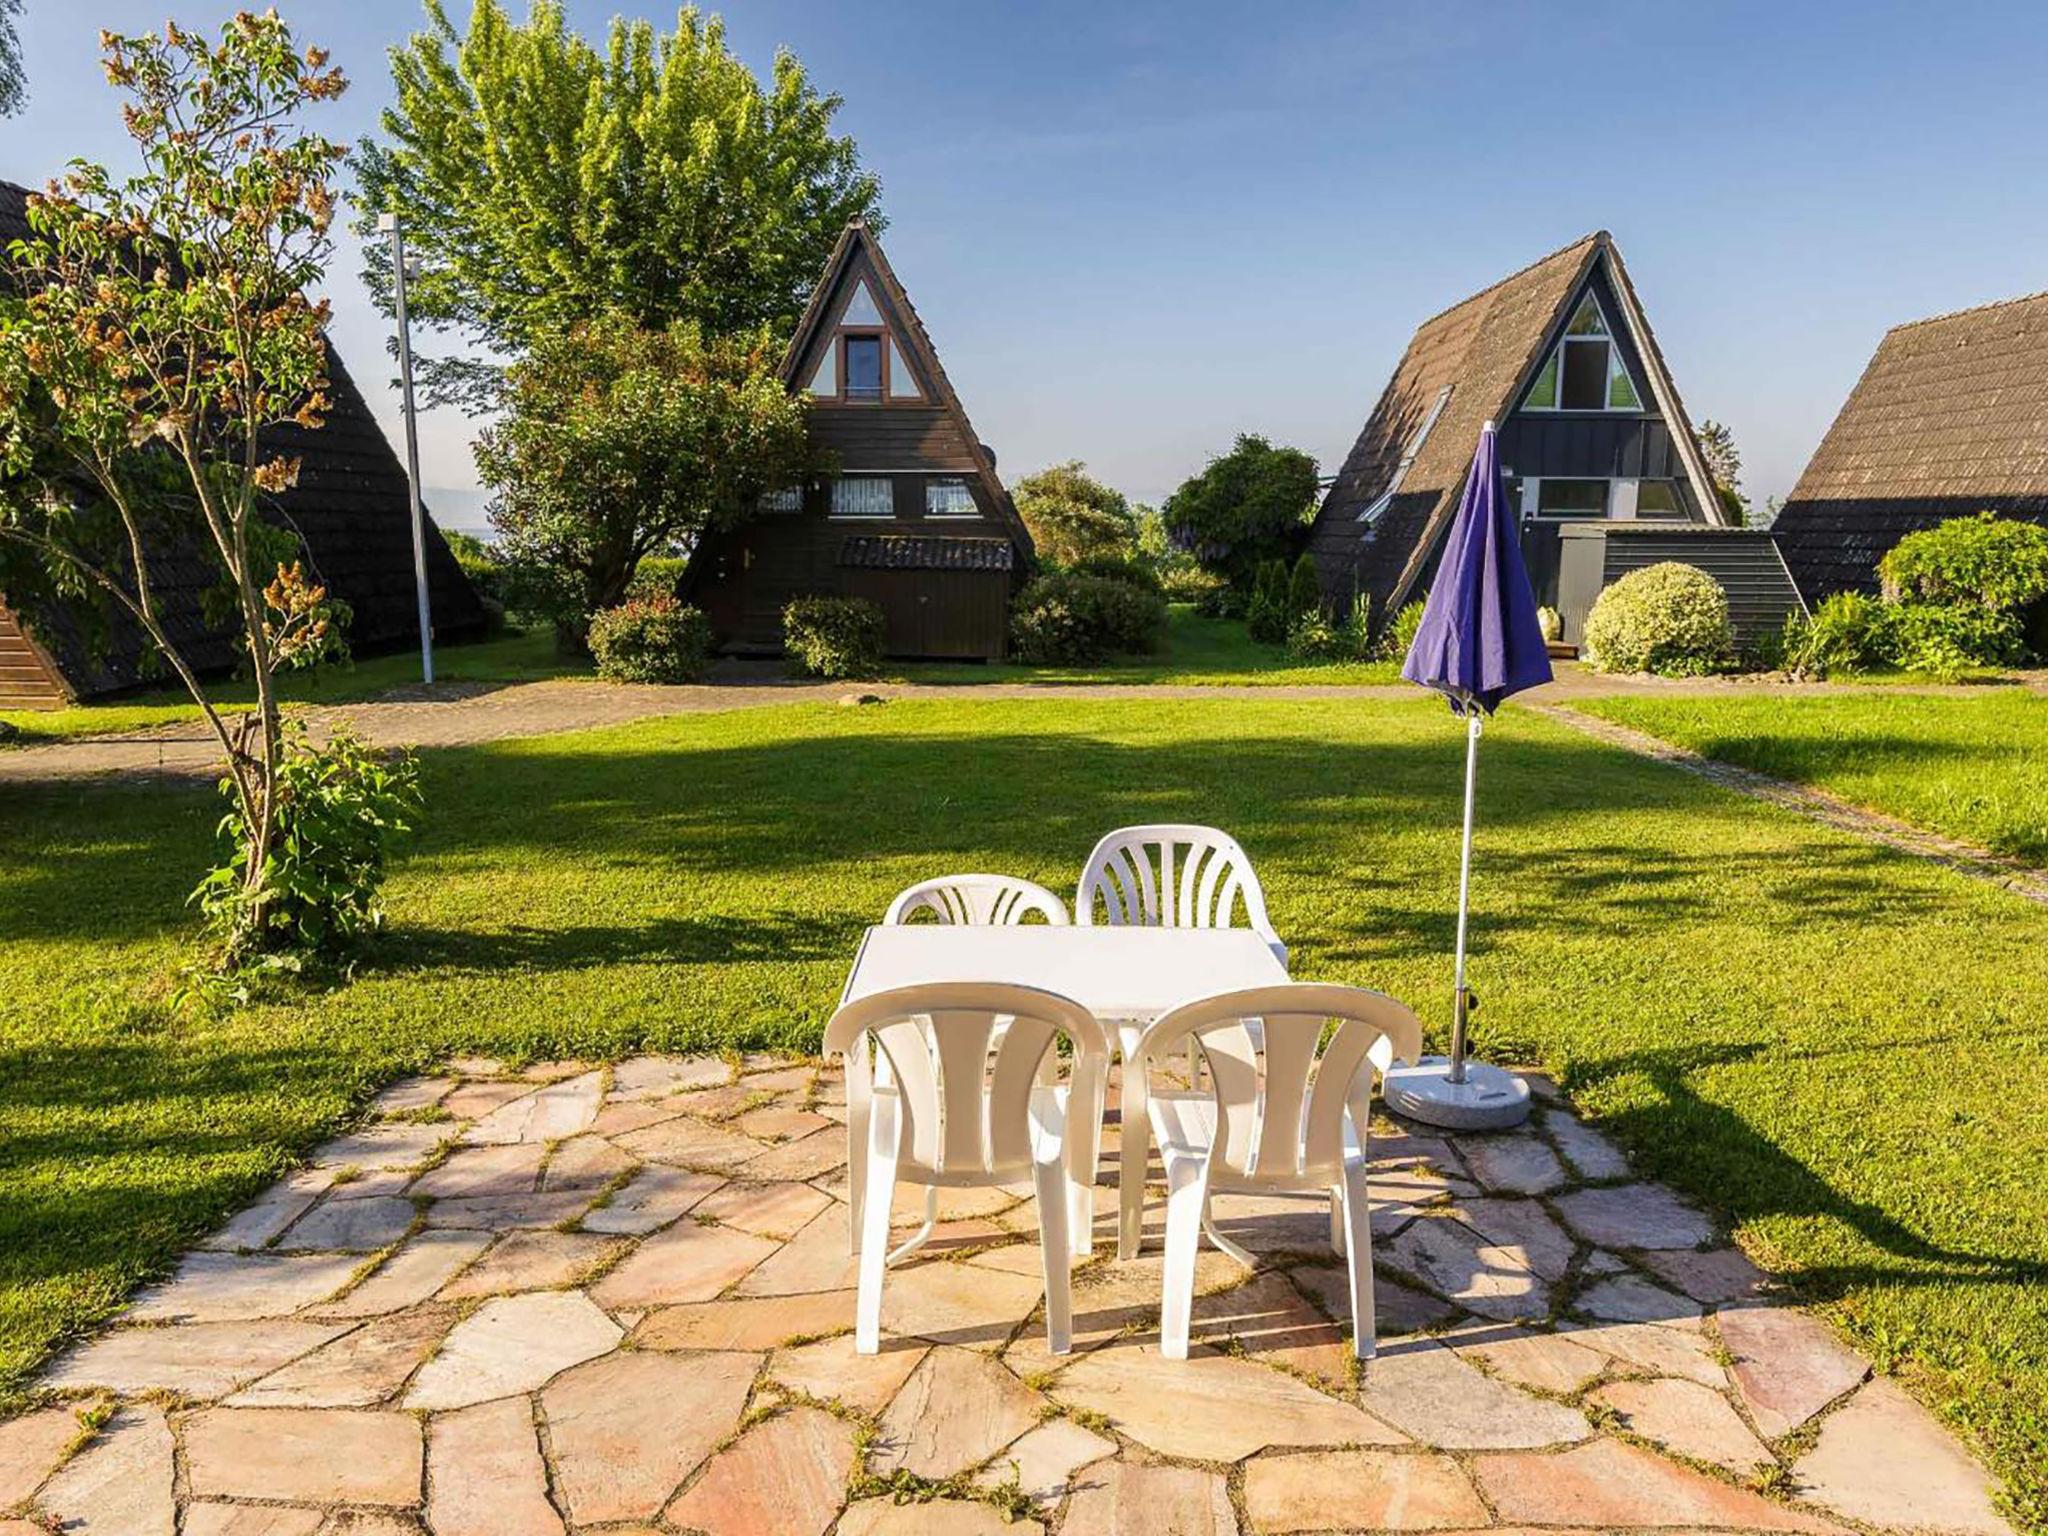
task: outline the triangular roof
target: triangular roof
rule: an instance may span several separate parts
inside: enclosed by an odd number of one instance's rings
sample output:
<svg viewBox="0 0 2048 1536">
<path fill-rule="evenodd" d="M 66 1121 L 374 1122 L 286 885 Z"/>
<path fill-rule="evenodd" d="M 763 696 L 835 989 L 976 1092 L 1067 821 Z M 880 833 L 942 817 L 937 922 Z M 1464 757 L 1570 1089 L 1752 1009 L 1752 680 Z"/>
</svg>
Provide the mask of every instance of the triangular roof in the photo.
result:
<svg viewBox="0 0 2048 1536">
<path fill-rule="evenodd" d="M 265 503 L 273 518 L 300 532 L 313 573 L 354 610 L 347 636 L 351 647 L 366 655 L 416 643 L 418 630 L 409 499 L 405 471 L 329 338 L 326 350 L 330 405 L 322 428 L 311 430 L 286 422 L 261 434 L 267 450 L 302 460 L 298 484 Z M 65 604 L 42 605 L 25 617 L 71 694 L 84 697 L 144 682 L 140 664 L 145 642 L 138 629 L 116 612 L 105 645 L 95 645 Z M 205 597 L 218 580 L 212 556 L 193 550 L 168 553 L 156 562 L 156 592 L 167 628 L 192 662 L 206 672 L 233 666 L 239 653 L 231 637 L 207 618 Z M 477 594 L 425 510 L 432 623 L 437 636 L 453 638 L 482 633 L 486 617 Z M 14 240 L 33 238 L 27 215 L 28 189 L 0 179 L 0 287 L 6 283 L 5 248 Z"/>
<path fill-rule="evenodd" d="M 1505 420 L 1569 319 L 1569 308 L 1603 262 L 1625 327 L 1647 372 L 1652 398 L 1644 404 L 1664 417 L 1710 518 L 1721 511 L 1683 406 L 1610 233 L 1596 231 L 1502 279 L 1420 324 L 1318 511 L 1311 542 L 1327 588 L 1370 596 L 1375 623 L 1421 594 L 1416 589 L 1455 513 L 1473 450 L 1485 422 Z M 1368 527 L 1357 519 L 1390 491 L 1394 493 Z M 1402 463 L 1431 414 L 1436 417 L 1411 462 Z"/>
<path fill-rule="evenodd" d="M 853 285 L 867 278 L 887 328 L 903 348 L 920 378 L 926 401 L 951 417 L 978 478 L 1020 554 L 1028 558 L 1034 553 L 1031 538 L 998 474 L 989 451 L 974 428 L 944 368 L 918 312 L 889 263 L 876 236 L 861 217 L 852 218 L 840 236 L 794 332 L 781 367 L 782 380 L 791 390 L 802 388 L 821 336 L 837 318 Z"/>
<path fill-rule="evenodd" d="M 1952 517 L 1987 509 L 2048 525 L 2048 293 L 2026 296 L 1898 325 L 1886 334 L 1772 526 L 1783 553 L 1809 603 L 1841 589 L 1874 589 L 1877 560 L 1906 534 Z"/>
</svg>

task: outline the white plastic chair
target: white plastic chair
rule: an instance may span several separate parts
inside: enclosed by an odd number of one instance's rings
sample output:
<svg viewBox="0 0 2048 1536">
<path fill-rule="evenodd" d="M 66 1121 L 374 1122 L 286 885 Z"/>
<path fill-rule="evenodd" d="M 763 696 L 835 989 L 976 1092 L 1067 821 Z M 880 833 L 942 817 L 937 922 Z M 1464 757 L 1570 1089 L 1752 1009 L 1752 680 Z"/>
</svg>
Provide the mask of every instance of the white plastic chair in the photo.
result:
<svg viewBox="0 0 2048 1536">
<path fill-rule="evenodd" d="M 1207 1217 L 1211 1193 L 1327 1192 L 1331 1200 L 1331 1244 L 1347 1258 L 1356 1358 L 1367 1361 L 1376 1351 L 1366 1148 L 1373 1069 L 1385 1074 L 1396 1057 L 1412 1063 L 1421 1057 L 1422 1023 L 1408 1007 L 1378 992 L 1332 984 L 1292 983 L 1223 994 L 1175 1009 L 1146 1030 L 1126 1074 L 1141 1074 L 1152 1059 L 1190 1039 L 1198 1045 L 1209 1069 L 1210 1091 L 1152 1094 L 1147 1111 L 1165 1163 L 1168 1189 L 1160 1351 L 1167 1358 L 1186 1359 L 1197 1250 L 1203 1229 L 1230 1256 L 1249 1266 L 1253 1256 L 1217 1232 Z M 1261 1022 L 1256 1041 L 1246 1022 Z M 1326 1023 L 1338 1024 L 1323 1046 Z"/>
<path fill-rule="evenodd" d="M 996 926 L 1019 925 L 1035 914 L 1053 927 L 1069 925 L 1069 915 L 1063 902 L 1053 892 L 1031 881 L 1001 875 L 967 874 L 940 877 L 915 884 L 900 893 L 889 906 L 884 922 L 890 926 L 910 922 L 921 912 L 930 912 L 940 923 Z"/>
<path fill-rule="evenodd" d="M 1211 928 L 1245 926 L 1258 933 L 1284 967 L 1289 953 L 1267 915 L 1264 892 L 1247 854 L 1235 838 L 1220 829 L 1194 824 L 1148 824 L 1115 829 L 1100 839 L 1084 864 L 1073 911 L 1077 925 L 1093 926 L 1099 905 L 1106 925 Z M 1140 1246 L 1146 1153 L 1146 1079 L 1131 1064 L 1144 1021 L 1118 1020 L 1112 1023 L 1125 1067 L 1121 1098 L 1119 1258 L 1134 1258 Z M 1198 1052 L 1190 1042 L 1187 1064 L 1191 1083 L 1198 1078 Z"/>
<path fill-rule="evenodd" d="M 889 927 L 908 923 L 927 913 L 940 924 L 1020 926 L 1036 915 L 1052 926 L 1069 926 L 1068 910 L 1057 895 L 1034 882 L 1010 876 L 972 873 L 942 876 L 913 884 L 894 897 L 882 921 Z M 849 1186 L 849 1252 L 859 1252 L 867 1145 L 867 1128 L 874 1073 L 871 1051 L 863 1050 L 847 1057 L 846 1072 Z M 923 1245 L 936 1225 L 936 1189 L 928 1191 L 922 1227 L 889 1256 L 896 1263 Z M 1082 1253 L 1092 1252 L 1092 1241 L 1084 1235 Z"/>
<path fill-rule="evenodd" d="M 1103 1029 L 1080 1003 L 1041 989 L 994 983 L 935 983 L 898 988 L 843 1005 L 827 1026 L 824 1049 L 851 1057 L 866 1052 L 870 1038 L 889 1068 L 873 1084 L 858 1253 L 856 1351 L 876 1354 L 894 1187 L 899 1180 L 929 1188 L 994 1186 L 1031 1177 L 1039 1217 L 1049 1345 L 1055 1355 L 1070 1349 L 1070 1231 L 1077 1166 L 1092 1170 L 1099 1128 L 1100 1085 L 1107 1074 L 1108 1048 Z M 1046 1083 L 1042 1069 L 1061 1035 L 1072 1045 L 1071 1074 L 1066 1084 Z"/>
</svg>

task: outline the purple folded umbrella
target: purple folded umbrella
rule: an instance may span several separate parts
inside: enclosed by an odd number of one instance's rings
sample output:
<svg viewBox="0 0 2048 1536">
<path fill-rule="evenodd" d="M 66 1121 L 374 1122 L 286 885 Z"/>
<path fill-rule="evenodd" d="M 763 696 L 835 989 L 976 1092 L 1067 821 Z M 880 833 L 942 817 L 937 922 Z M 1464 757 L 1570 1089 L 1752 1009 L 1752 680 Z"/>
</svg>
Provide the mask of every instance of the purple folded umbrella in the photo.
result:
<svg viewBox="0 0 2048 1536">
<path fill-rule="evenodd" d="M 1520 546 L 1518 529 L 1501 484 L 1495 428 L 1489 422 L 1483 431 L 1419 626 L 1401 673 L 1406 680 L 1442 691 L 1461 715 L 1475 706 L 1490 715 L 1507 696 L 1552 680 L 1552 672 Z"/>
<path fill-rule="evenodd" d="M 1439 1126 L 1470 1129 L 1499 1128 L 1519 1122 L 1528 1114 L 1528 1085 L 1508 1072 L 1465 1060 L 1468 1015 L 1477 1004 L 1465 982 L 1477 753 L 1483 719 L 1511 694 L 1551 681 L 1552 672 L 1520 546 L 1518 531 L 1501 484 L 1495 427 L 1490 421 L 1484 428 L 1422 617 L 1403 667 L 1404 679 L 1442 692 L 1468 725 L 1451 1054 L 1386 1074 L 1384 1092 L 1387 1102 L 1400 1112 Z"/>
</svg>

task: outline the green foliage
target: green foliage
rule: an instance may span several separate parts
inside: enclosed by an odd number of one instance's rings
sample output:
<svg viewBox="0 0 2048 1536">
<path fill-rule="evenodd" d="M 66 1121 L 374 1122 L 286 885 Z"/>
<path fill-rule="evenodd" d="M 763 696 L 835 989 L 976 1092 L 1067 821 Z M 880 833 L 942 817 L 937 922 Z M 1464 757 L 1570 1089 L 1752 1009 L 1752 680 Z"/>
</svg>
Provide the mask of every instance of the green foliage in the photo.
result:
<svg viewBox="0 0 2048 1536">
<path fill-rule="evenodd" d="M 1977 667 L 2018 665 L 2025 657 L 2022 625 L 2018 613 L 1997 611 L 1967 603 L 1950 605 L 1908 602 L 1893 606 L 1891 630 L 1892 658 L 1901 668 L 1946 682 L 1955 682 Z"/>
<path fill-rule="evenodd" d="M 1286 600 L 1290 618 L 1297 617 L 1319 608 L 1321 604 L 1321 589 L 1318 571 L 1312 556 L 1304 551 L 1294 563 L 1289 578 Z"/>
<path fill-rule="evenodd" d="M 1702 421 L 1696 431 L 1696 439 L 1718 499 L 1732 522 L 1737 526 L 1754 523 L 1750 501 L 1741 488 L 1742 459 L 1729 428 L 1724 424 L 1709 419 Z"/>
<path fill-rule="evenodd" d="M 660 596 L 675 596 L 688 563 L 685 558 L 677 556 L 651 555 L 641 560 L 632 577 L 628 589 L 629 596 L 644 598 Z"/>
<path fill-rule="evenodd" d="M 1272 559 L 1262 563 L 1256 571 L 1245 611 L 1247 626 L 1253 639 L 1264 644 L 1284 644 L 1292 615 L 1288 605 L 1288 574 L 1284 560 Z"/>
<path fill-rule="evenodd" d="M 588 614 L 619 604 L 644 559 L 689 545 L 707 529 L 732 525 L 749 514 L 762 490 L 799 480 L 809 459 L 803 403 L 779 381 L 776 350 L 767 334 L 708 340 L 689 322 L 659 331 L 641 330 L 623 316 L 534 336 L 529 352 L 508 371 L 505 414 L 482 433 L 475 450 L 480 475 L 495 493 L 489 513 L 508 561 L 533 565 L 559 578 L 534 596 L 551 605 L 558 628 L 578 639 Z"/>
<path fill-rule="evenodd" d="M 1016 483 L 1012 495 L 1040 559 L 1059 566 L 1076 567 L 1097 559 L 1126 560 L 1138 554 L 1138 523 L 1123 494 L 1085 474 L 1085 465 L 1077 460 L 1049 467 Z"/>
<path fill-rule="evenodd" d="M 1370 603 L 1367 598 L 1360 596 L 1347 608 L 1338 630 L 1340 653 L 1351 660 L 1368 661 L 1377 658 L 1377 648 L 1372 631 Z"/>
<path fill-rule="evenodd" d="M 688 322 L 708 337 L 789 331 L 846 222 L 860 215 L 879 231 L 878 180 L 862 168 L 854 141 L 831 131 L 840 98 L 819 94 L 792 53 L 779 51 L 765 83 L 728 49 L 723 23 L 687 7 L 667 34 L 645 21 L 615 19 L 602 48 L 569 31 L 557 0 L 535 0 L 524 24 L 512 20 L 499 0 L 476 0 L 466 36 L 451 24 L 440 0 L 426 0 L 427 27 L 391 53 L 396 97 L 382 115 L 382 139 L 364 142 L 354 161 L 365 280 L 386 314 L 393 313 L 389 243 L 373 234 L 377 213 L 403 212 L 408 253 L 422 264 L 406 295 L 412 319 L 514 358 L 541 338 L 617 313 L 650 332 Z M 488 404 L 496 379 L 491 367 L 449 357 L 417 360 L 429 400 Z"/>
<path fill-rule="evenodd" d="M 443 540 L 477 594 L 486 616 L 486 633 L 494 635 L 503 631 L 508 621 L 507 597 L 508 579 L 507 569 L 483 539 L 461 530 L 441 529 Z"/>
<path fill-rule="evenodd" d="M 1785 627 L 1784 657 L 1787 670 L 1802 678 L 1822 678 L 1838 672 L 1863 670 L 1888 664 L 1895 651 L 1892 608 L 1862 593 L 1847 591 L 1830 595 L 1805 618 L 1792 617 Z"/>
<path fill-rule="evenodd" d="M 1404 663 L 1420 626 L 1426 605 L 1423 600 L 1415 600 L 1399 610 L 1381 639 L 1379 653 L 1381 658 L 1398 664 Z"/>
<path fill-rule="evenodd" d="M 1214 615 L 1230 590 L 1224 578 L 1202 568 L 1191 556 L 1176 552 L 1159 566 L 1160 589 L 1170 602 L 1193 604 L 1205 613 Z"/>
<path fill-rule="evenodd" d="M 1163 596 L 1123 580 L 1071 572 L 1051 571 L 1037 577 L 1019 593 L 1012 616 L 1011 639 L 1016 658 L 1029 664 L 1064 666 L 1093 664 L 1115 655 L 1133 655 L 1155 651 L 1166 626 L 1167 606 Z"/>
<path fill-rule="evenodd" d="M 1907 535 L 1878 562 L 1886 599 L 1897 602 L 1966 605 L 2002 612 L 2019 610 L 2048 598 L 2048 529 L 2028 522 L 1999 518 L 1987 510 L 1972 517 L 1955 518 Z"/>
<path fill-rule="evenodd" d="M 0 117 L 10 116 L 18 112 L 26 100 L 26 78 L 21 59 L 21 48 L 16 18 L 21 12 L 23 0 L 0 0 Z"/>
<path fill-rule="evenodd" d="M 1165 588 L 1161 577 L 1153 567 L 1140 558 L 1129 555 L 1094 555 L 1076 562 L 1068 568 L 1076 574 L 1100 577 L 1108 580 L 1119 581 L 1155 595 L 1164 595 Z"/>
<path fill-rule="evenodd" d="M 1249 592 L 1261 563 L 1290 555 L 1301 528 L 1313 517 L 1318 484 L 1314 457 L 1295 448 L 1273 445 L 1260 435 L 1242 434 L 1229 452 L 1211 460 L 1202 472 L 1183 483 L 1163 505 L 1164 526 L 1174 545 L 1191 552 L 1204 567 L 1219 574 L 1242 592 Z"/>
<path fill-rule="evenodd" d="M 1628 573 L 1601 592 L 1587 619 L 1583 641 L 1594 669 L 1606 672 L 1653 672 L 1669 676 L 1697 676 L 1727 665 L 1733 651 L 1726 594 L 1714 578 L 1692 566 L 1665 561 Z"/>
<path fill-rule="evenodd" d="M 886 638 L 886 619 L 880 607 L 865 598 L 822 596 L 796 598 L 786 605 L 782 616 L 785 647 L 795 667 L 803 674 L 823 678 L 866 678 L 880 671 Z"/>
<path fill-rule="evenodd" d="M 1323 660 L 1336 659 L 1345 655 L 1345 637 L 1343 632 L 1329 621 L 1318 609 L 1311 608 L 1295 617 L 1286 634 L 1286 648 L 1289 655 L 1308 660 Z"/>
<path fill-rule="evenodd" d="M 249 863 L 253 839 L 231 782 L 222 781 L 231 806 L 217 827 L 222 859 L 191 894 L 218 946 L 220 971 L 230 973 L 254 963 L 295 966 L 315 957 L 329 957 L 383 921 L 380 895 L 392 843 L 415 829 L 424 807 L 417 764 L 409 753 L 391 756 L 372 750 L 345 725 L 337 726 L 324 746 L 311 746 L 299 725 L 287 725 L 279 766 L 270 845 L 253 875 Z"/>
<path fill-rule="evenodd" d="M 1554 607 L 1540 606 L 1537 614 L 1539 630 L 1546 642 L 1556 642 L 1562 639 L 1562 623 L 1561 614 Z"/>
<path fill-rule="evenodd" d="M 589 641 L 599 677 L 618 682 L 676 684 L 700 681 L 708 662 L 712 639 L 709 622 L 697 608 L 681 604 L 672 594 L 660 593 L 650 596 L 634 596 L 619 606 L 597 612 L 590 622 Z"/>
</svg>

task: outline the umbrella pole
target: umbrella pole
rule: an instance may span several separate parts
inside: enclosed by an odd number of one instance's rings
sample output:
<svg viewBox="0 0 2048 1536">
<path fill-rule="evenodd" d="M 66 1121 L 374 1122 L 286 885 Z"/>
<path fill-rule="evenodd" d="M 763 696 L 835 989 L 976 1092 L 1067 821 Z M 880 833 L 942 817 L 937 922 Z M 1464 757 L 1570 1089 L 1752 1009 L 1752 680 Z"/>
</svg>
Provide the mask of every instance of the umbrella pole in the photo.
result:
<svg viewBox="0 0 2048 1536">
<path fill-rule="evenodd" d="M 1466 969 L 1470 879 L 1473 843 L 1477 752 L 1482 732 L 1482 717 L 1475 709 L 1467 715 L 1468 732 L 1463 813 L 1463 834 L 1460 870 L 1454 994 L 1454 1019 L 1448 1081 L 1456 1085 L 1465 1082 L 1466 1029 L 1470 995 L 1466 983 Z"/>
</svg>

